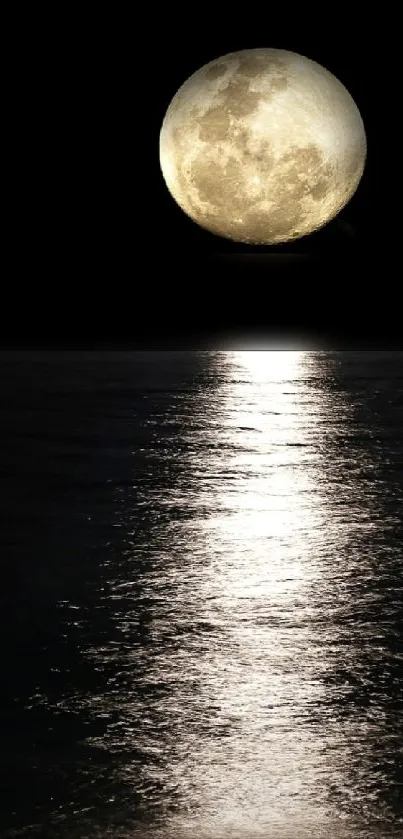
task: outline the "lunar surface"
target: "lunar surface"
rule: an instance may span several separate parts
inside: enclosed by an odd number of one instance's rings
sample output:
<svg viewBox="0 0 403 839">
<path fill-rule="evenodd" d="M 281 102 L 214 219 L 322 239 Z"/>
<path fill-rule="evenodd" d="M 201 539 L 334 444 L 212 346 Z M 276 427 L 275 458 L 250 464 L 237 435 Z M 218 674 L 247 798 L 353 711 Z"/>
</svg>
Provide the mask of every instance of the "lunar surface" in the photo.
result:
<svg viewBox="0 0 403 839">
<path fill-rule="evenodd" d="M 227 54 L 205 65 L 184 82 L 172 100 L 163 119 L 160 135 L 160 165 L 166 185 L 176 202 L 193 221 L 214 234 L 236 241 L 254 244 L 275 244 L 300 238 L 327 224 L 348 202 L 356 190 L 364 170 L 366 155 L 366 134 L 359 110 L 346 88 L 327 70 L 312 60 L 285 50 L 271 49 L 252 49 Z"/>
</svg>

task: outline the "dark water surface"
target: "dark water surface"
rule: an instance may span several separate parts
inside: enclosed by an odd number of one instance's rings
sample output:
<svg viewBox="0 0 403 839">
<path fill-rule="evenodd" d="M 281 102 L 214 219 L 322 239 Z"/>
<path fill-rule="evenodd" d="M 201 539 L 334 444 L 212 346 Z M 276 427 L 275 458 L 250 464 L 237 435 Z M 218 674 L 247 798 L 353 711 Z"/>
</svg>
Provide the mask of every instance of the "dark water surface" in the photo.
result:
<svg viewBox="0 0 403 839">
<path fill-rule="evenodd" d="M 3 353 L 0 358 L 1 400 L 2 679 L 1 837 L 148 839 L 365 839 L 403 836 L 403 353 L 347 352 Z"/>
</svg>

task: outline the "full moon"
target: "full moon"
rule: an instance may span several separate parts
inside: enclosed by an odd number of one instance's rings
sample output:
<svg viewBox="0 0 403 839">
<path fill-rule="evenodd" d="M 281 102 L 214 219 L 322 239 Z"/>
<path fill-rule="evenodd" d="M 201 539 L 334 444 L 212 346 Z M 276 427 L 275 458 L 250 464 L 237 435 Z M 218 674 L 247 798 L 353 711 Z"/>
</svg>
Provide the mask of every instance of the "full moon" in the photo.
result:
<svg viewBox="0 0 403 839">
<path fill-rule="evenodd" d="M 326 69 L 310 59 L 285 50 L 262 48 L 234 52 L 215 59 L 198 70 L 184 82 L 171 101 L 165 114 L 160 133 L 160 163 L 162 174 L 169 191 L 181 209 L 198 225 L 214 234 L 234 241 L 252 244 L 277 244 L 301 238 L 326 225 L 349 201 L 357 189 L 364 170 L 367 145 L 363 121 L 354 100 L 340 81 Z"/>
</svg>

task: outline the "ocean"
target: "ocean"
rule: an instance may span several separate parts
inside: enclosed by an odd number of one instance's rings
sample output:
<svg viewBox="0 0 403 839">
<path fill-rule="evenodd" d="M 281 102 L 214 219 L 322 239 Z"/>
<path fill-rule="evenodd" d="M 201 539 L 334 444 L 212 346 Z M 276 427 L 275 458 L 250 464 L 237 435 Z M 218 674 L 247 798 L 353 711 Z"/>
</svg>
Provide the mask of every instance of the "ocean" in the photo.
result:
<svg viewBox="0 0 403 839">
<path fill-rule="evenodd" d="M 403 836 L 403 352 L 231 351 L 4 351 L 0 354 L 1 422 L 2 688 L 0 696 L 2 731 L 0 836 L 4 839 L 301 839 L 388 839 Z"/>
</svg>

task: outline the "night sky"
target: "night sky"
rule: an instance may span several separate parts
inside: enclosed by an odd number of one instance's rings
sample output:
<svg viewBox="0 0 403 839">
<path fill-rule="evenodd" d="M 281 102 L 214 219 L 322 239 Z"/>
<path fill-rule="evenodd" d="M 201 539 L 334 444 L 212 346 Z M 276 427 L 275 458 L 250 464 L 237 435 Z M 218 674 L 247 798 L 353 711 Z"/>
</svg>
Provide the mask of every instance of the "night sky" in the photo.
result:
<svg viewBox="0 0 403 839">
<path fill-rule="evenodd" d="M 395 271 L 389 267 L 385 231 L 390 227 L 383 195 L 384 156 L 392 156 L 384 128 L 387 105 L 373 92 L 380 83 L 379 66 L 384 66 L 381 40 L 374 59 L 374 41 L 342 12 L 313 21 L 295 20 L 287 8 L 279 21 L 268 16 L 217 21 L 212 12 L 190 7 L 184 19 L 145 9 L 145 19 L 115 15 L 50 21 L 45 29 L 35 17 L 35 28 L 42 34 L 33 42 L 27 30 L 26 69 L 19 80 L 19 128 L 16 132 L 18 163 L 15 172 L 16 193 L 12 279 L 7 285 L 2 327 L 3 346 L 91 346 L 164 347 L 199 346 L 248 339 L 344 346 L 400 346 L 400 316 L 394 297 Z M 292 244 L 273 247 L 240 246 L 204 231 L 184 215 L 168 192 L 159 169 L 158 145 L 160 125 L 170 101 L 185 78 L 208 61 L 231 51 L 262 46 L 281 48 L 301 53 L 325 66 L 347 87 L 359 108 L 367 131 L 368 157 L 363 179 L 349 205 L 325 229 Z"/>
</svg>

